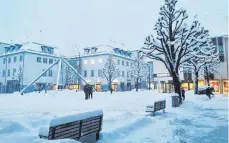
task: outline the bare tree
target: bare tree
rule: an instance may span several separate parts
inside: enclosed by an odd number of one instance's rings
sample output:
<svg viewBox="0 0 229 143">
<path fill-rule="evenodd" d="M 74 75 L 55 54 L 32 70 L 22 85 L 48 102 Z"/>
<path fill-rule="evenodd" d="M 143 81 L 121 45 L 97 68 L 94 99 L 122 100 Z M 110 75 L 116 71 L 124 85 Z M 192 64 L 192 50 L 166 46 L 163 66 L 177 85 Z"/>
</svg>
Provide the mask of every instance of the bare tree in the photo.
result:
<svg viewBox="0 0 229 143">
<path fill-rule="evenodd" d="M 106 79 L 108 83 L 108 87 L 112 95 L 113 90 L 112 88 L 112 84 L 113 80 L 119 77 L 120 77 L 120 72 L 119 68 L 116 67 L 116 63 L 114 61 L 113 56 L 114 55 L 110 54 L 106 62 L 104 67 L 101 71 L 101 77 Z"/>
<path fill-rule="evenodd" d="M 184 63 L 190 59 L 195 48 L 199 46 L 198 40 L 194 37 L 197 31 L 199 24 L 197 20 L 194 21 L 190 27 L 185 23 L 188 17 L 186 10 L 182 9 L 176 9 L 177 0 L 165 0 L 165 4 L 160 9 L 160 15 L 158 20 L 155 26 L 155 29 L 157 37 L 154 37 L 153 34 L 147 37 L 143 47 L 141 51 L 145 53 L 145 55 L 152 59 L 159 60 L 165 65 L 173 79 L 174 89 L 175 87 L 175 92 L 179 94 L 180 103 L 182 103 L 181 92 L 181 84 L 179 76 L 179 69 L 181 64 Z"/>
<path fill-rule="evenodd" d="M 64 70 L 65 69 L 64 73 L 65 71 L 65 83 L 69 88 L 70 82 L 71 84 L 74 78 L 73 75 L 74 75 L 71 68 L 69 66 L 65 66 Z"/>
<path fill-rule="evenodd" d="M 20 65 L 17 73 L 16 78 L 18 81 L 18 87 L 19 93 L 23 87 L 22 88 L 23 84 L 23 83 L 25 79 L 24 70 L 22 66 Z"/>
<path fill-rule="evenodd" d="M 139 86 L 139 80 L 142 78 L 147 77 L 148 73 L 147 67 L 146 66 L 143 61 L 143 57 L 141 56 L 139 52 L 138 51 L 137 55 L 134 60 L 132 67 L 132 75 L 135 80 L 135 87 L 137 92 L 138 92 Z"/>
</svg>

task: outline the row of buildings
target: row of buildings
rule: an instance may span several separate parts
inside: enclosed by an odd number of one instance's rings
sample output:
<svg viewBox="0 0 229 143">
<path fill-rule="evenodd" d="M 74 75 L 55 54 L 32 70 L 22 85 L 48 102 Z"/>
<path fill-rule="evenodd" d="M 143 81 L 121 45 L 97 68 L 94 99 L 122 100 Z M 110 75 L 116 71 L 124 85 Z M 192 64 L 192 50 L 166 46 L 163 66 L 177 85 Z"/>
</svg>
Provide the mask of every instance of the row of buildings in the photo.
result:
<svg viewBox="0 0 229 143">
<path fill-rule="evenodd" d="M 34 42 L 27 42 L 29 43 L 15 44 L 0 43 L 0 92 L 7 93 L 11 93 L 20 90 L 26 86 L 32 81 L 38 77 L 40 78 L 30 86 L 28 88 L 25 92 L 30 92 L 35 90 L 50 89 L 48 90 L 56 89 L 57 80 L 58 74 L 58 63 L 54 63 L 61 58 L 63 58 L 69 62 L 87 82 L 93 85 L 97 91 L 104 91 L 108 90 L 108 85 L 106 79 L 102 78 L 100 73 L 104 66 L 110 54 L 113 54 L 113 59 L 116 63 L 116 67 L 120 69 L 120 77 L 116 78 L 112 83 L 112 87 L 114 91 L 124 91 L 133 89 L 135 86 L 135 82 L 131 75 L 132 65 L 133 67 L 134 58 L 139 51 L 131 51 L 118 48 L 107 45 L 102 45 L 91 47 L 84 48 L 83 53 L 73 57 L 62 57 L 58 56 L 55 52 L 57 48 L 55 47 L 42 44 Z M 58 88 L 80 89 L 84 83 L 79 76 L 72 71 L 67 65 L 63 63 L 61 67 L 61 71 L 58 80 Z M 140 85 L 141 88 L 146 88 L 148 78 L 144 77 L 146 78 L 141 78 Z M 152 62 L 146 62 L 145 64 L 152 72 Z M 39 77 L 39 75 L 53 64 L 55 65 Z"/>
<path fill-rule="evenodd" d="M 56 54 L 56 47 L 55 47 L 34 42 L 30 42 L 26 43 L 14 44 L 0 43 L 0 93 L 11 93 L 21 89 L 27 85 L 53 64 L 55 65 L 46 72 L 34 83 L 25 91 L 30 92 L 35 90 L 48 89 L 57 89 L 56 85 L 58 81 L 58 88 L 80 89 L 84 83 L 77 74 L 68 73 L 68 69 L 66 65 L 62 65 L 59 79 L 57 80 L 58 70 L 58 64 L 54 62 L 61 58 Z M 135 88 L 135 83 L 134 79 L 130 73 L 133 63 L 138 51 L 134 51 L 126 50 L 122 48 L 109 45 L 101 45 L 97 46 L 89 47 L 83 49 L 84 51 L 76 56 L 72 57 L 61 57 L 67 60 L 87 82 L 93 85 L 97 91 L 104 91 L 108 90 L 107 80 L 101 77 L 101 70 L 104 66 L 109 55 L 112 54 L 117 67 L 120 69 L 121 76 L 115 79 L 112 83 L 112 88 L 116 91 L 125 91 Z M 173 92 L 172 78 L 163 64 L 157 61 L 147 60 L 146 58 L 145 64 L 148 68 L 149 74 L 140 79 L 140 88 L 148 88 L 157 89 L 161 92 Z M 212 40 L 220 54 L 220 64 L 209 83 L 213 85 L 216 93 L 228 93 L 228 36 L 220 36 L 218 37 L 213 37 Z M 184 70 L 180 70 L 180 74 L 182 82 L 182 86 L 187 90 L 194 88 L 193 82 L 192 73 Z M 200 73 L 199 85 L 205 85 L 206 83 L 204 76 Z"/>
</svg>

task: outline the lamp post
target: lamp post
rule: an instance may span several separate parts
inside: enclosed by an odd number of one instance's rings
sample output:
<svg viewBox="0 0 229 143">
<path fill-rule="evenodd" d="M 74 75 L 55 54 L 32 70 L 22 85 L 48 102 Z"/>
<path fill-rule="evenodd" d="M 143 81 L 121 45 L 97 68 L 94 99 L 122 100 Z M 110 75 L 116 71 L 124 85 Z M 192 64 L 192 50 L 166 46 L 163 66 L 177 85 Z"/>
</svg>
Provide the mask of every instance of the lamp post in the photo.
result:
<svg viewBox="0 0 229 143">
<path fill-rule="evenodd" d="M 148 81 L 149 87 L 149 91 L 151 89 L 150 85 L 151 81 L 150 76 L 150 65 L 148 65 L 149 75 L 148 79 L 149 77 Z"/>
</svg>

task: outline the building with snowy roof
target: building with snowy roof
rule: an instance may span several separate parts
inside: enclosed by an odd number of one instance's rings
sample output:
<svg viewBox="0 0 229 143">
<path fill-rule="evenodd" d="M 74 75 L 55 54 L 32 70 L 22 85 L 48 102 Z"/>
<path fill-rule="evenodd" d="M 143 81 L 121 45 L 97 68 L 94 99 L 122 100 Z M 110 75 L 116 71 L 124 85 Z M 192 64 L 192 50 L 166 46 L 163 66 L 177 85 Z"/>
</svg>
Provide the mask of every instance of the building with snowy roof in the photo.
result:
<svg viewBox="0 0 229 143">
<path fill-rule="evenodd" d="M 132 76 L 131 75 L 132 65 L 134 61 L 134 57 L 133 55 L 136 51 L 125 50 L 122 48 L 115 47 L 108 45 L 100 45 L 96 46 L 88 47 L 84 48 L 84 52 L 82 55 L 74 57 L 69 59 L 69 62 L 74 66 L 80 67 L 79 73 L 85 78 L 87 82 L 93 85 L 97 91 L 104 91 L 108 90 L 108 84 L 107 80 L 101 77 L 101 70 L 103 69 L 106 62 L 110 54 L 111 55 L 112 55 L 116 65 L 116 67 L 120 69 L 120 77 L 116 78 L 112 83 L 112 87 L 114 91 L 123 91 L 130 90 L 134 88 L 135 88 L 135 82 Z M 140 82 L 140 86 L 141 88 L 145 88 L 147 87 L 146 78 L 142 78 Z M 74 86 L 74 82 L 72 86 L 71 88 L 75 87 Z M 79 85 L 75 85 L 76 88 Z"/>
<path fill-rule="evenodd" d="M 4 92 L 11 93 L 20 89 L 21 89 L 35 78 L 43 71 L 56 61 L 58 58 L 54 51 L 55 51 L 56 47 L 46 45 L 34 42 L 28 42 L 24 43 L 19 43 L 21 44 L 15 43 L 9 43 L 11 44 L 4 43 L 0 43 L 0 92 Z M 55 66 L 42 76 L 34 85 L 29 88 L 27 92 L 35 90 L 35 87 L 40 86 L 40 87 L 44 87 L 46 85 L 53 86 L 56 81 L 56 72 L 57 66 Z"/>
</svg>

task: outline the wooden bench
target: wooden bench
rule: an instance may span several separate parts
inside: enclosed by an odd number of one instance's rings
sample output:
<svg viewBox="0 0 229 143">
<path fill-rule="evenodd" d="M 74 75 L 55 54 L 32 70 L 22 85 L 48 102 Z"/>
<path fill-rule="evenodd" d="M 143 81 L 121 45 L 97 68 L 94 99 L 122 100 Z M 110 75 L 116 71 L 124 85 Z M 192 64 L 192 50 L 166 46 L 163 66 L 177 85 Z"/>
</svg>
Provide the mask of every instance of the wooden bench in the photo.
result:
<svg viewBox="0 0 229 143">
<path fill-rule="evenodd" d="M 146 108 L 146 112 L 152 112 L 153 114 L 153 116 L 155 116 L 155 112 L 161 110 L 163 110 L 163 114 L 165 112 L 166 104 L 166 100 L 160 100 L 162 101 L 158 101 L 154 102 L 154 105 L 148 105 Z"/>
<path fill-rule="evenodd" d="M 99 111 L 95 111 L 84 113 L 73 115 L 58 118 L 51 120 L 50 124 L 48 128 L 40 128 L 39 134 L 38 134 L 40 138 L 44 138 L 49 140 L 66 139 L 73 139 L 79 141 L 83 143 L 89 143 L 96 142 L 99 138 L 99 133 L 102 129 L 102 126 L 103 114 L 102 110 L 97 110 Z"/>
</svg>

